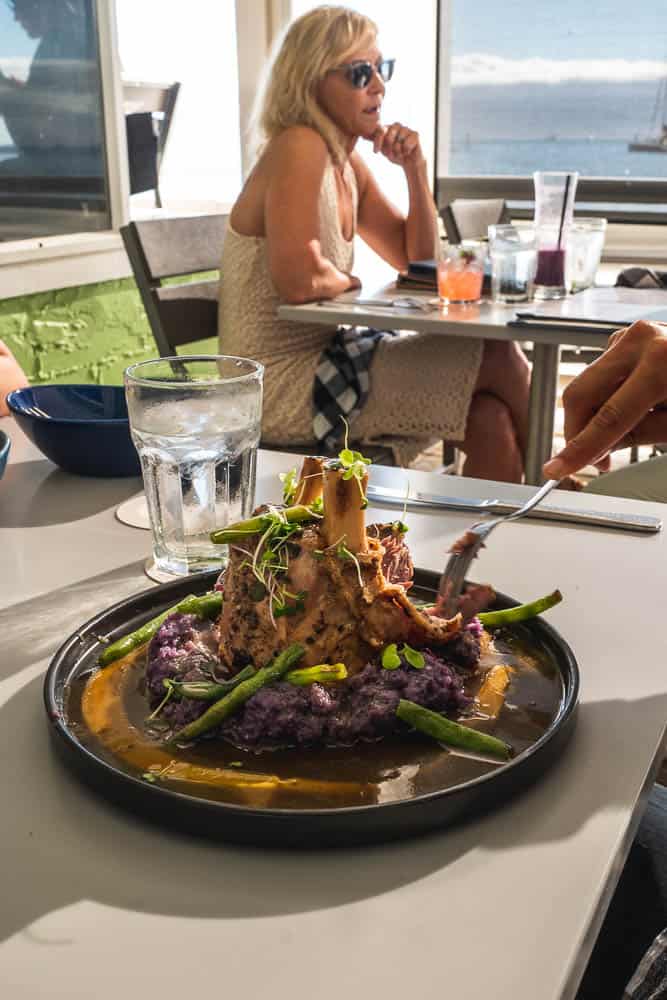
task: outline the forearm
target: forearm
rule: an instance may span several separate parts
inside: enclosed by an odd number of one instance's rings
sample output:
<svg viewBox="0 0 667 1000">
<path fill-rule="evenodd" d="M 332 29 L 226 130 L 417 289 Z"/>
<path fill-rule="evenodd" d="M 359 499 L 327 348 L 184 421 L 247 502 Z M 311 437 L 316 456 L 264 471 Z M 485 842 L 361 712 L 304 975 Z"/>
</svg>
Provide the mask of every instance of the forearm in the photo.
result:
<svg viewBox="0 0 667 1000">
<path fill-rule="evenodd" d="M 273 274 L 274 284 L 279 295 L 288 303 L 299 304 L 332 298 L 352 288 L 359 286 L 359 282 L 348 274 L 340 270 L 327 258 L 319 253 L 305 261 L 293 263 L 287 268 L 281 268 L 279 274 Z"/>
<path fill-rule="evenodd" d="M 428 259 L 433 257 L 437 239 L 436 209 L 429 186 L 426 162 L 422 159 L 418 165 L 405 169 L 409 195 L 409 210 L 405 225 L 405 242 L 408 261 Z"/>
</svg>

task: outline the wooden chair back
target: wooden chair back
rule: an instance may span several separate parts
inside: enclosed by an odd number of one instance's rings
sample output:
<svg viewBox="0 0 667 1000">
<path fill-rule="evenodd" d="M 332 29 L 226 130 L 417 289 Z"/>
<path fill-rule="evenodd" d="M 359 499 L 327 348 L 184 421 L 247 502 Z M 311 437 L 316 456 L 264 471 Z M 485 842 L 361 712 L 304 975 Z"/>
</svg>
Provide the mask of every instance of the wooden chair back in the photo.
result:
<svg viewBox="0 0 667 1000">
<path fill-rule="evenodd" d="M 167 285 L 162 284 L 164 279 L 218 270 L 228 215 L 205 215 L 193 217 L 136 221 L 121 228 L 121 234 L 160 356 L 175 356 L 177 347 L 217 335 L 219 283 L 217 278 Z"/>
</svg>

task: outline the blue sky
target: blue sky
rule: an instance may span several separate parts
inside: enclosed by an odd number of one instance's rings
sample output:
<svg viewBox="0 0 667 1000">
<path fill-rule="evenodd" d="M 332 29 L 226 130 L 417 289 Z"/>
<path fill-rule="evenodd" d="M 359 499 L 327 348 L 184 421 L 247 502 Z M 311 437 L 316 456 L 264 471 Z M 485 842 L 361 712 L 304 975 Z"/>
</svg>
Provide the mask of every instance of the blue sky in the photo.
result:
<svg viewBox="0 0 667 1000">
<path fill-rule="evenodd" d="M 31 56 L 39 41 L 28 38 L 23 29 L 15 22 L 13 13 L 5 0 L 0 0 L 0 57 L 20 57 Z"/>
</svg>

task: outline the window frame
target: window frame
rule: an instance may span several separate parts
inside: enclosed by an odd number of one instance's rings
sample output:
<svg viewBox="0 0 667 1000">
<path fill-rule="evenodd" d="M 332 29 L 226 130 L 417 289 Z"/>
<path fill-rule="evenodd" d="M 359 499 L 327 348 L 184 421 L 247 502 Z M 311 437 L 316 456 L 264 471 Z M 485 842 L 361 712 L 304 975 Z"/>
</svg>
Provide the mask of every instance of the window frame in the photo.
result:
<svg viewBox="0 0 667 1000">
<path fill-rule="evenodd" d="M 436 135 L 440 140 L 436 144 L 435 183 L 434 194 L 438 208 L 443 208 L 448 202 L 457 198 L 504 198 L 509 203 L 516 218 L 533 218 L 533 176 L 511 175 L 460 175 L 438 174 L 439 152 L 443 152 L 444 169 L 449 170 L 448 155 L 451 132 L 450 70 L 451 66 L 451 13 L 454 0 L 437 0 L 438 8 L 439 41 L 436 56 L 437 84 L 436 107 Z M 587 205 L 667 204 L 667 180 L 641 178 L 579 177 L 576 200 Z M 604 216 L 616 227 L 654 227 L 667 225 L 667 214 L 644 208 L 597 209 L 593 206 L 586 214 Z M 447 108 L 440 123 L 440 102 L 446 102 Z M 667 244 L 663 248 L 662 260 L 667 256 Z M 650 245 L 656 241 L 649 239 Z"/>
<path fill-rule="evenodd" d="M 129 178 L 115 0 L 95 0 L 94 4 L 102 93 L 102 108 L 106 155 L 106 175 L 111 227 L 107 230 L 31 238 L 25 240 L 0 242 L 0 299 L 130 277 L 132 272 L 118 230 L 130 219 Z M 235 0 L 238 36 L 239 96 L 241 108 L 241 133 L 245 135 L 253 95 L 273 37 L 288 15 L 288 0 Z M 219 203 L 202 203 L 187 207 L 190 213 L 228 210 L 230 206 Z M 246 155 L 245 143 L 242 152 L 245 176 Z"/>
</svg>

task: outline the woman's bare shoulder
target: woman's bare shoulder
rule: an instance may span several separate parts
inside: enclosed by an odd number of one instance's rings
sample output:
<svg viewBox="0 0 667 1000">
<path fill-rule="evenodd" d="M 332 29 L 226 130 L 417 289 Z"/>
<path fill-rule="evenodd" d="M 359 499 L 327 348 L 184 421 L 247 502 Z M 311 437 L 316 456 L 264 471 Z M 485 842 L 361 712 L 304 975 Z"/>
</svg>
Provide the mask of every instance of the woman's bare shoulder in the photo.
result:
<svg viewBox="0 0 667 1000">
<path fill-rule="evenodd" d="M 272 139 L 264 154 L 272 160 L 280 164 L 293 164 L 303 157 L 307 157 L 307 162 L 315 166 L 323 168 L 329 156 L 328 148 L 324 139 L 316 129 L 303 125 L 292 125 Z"/>
</svg>

